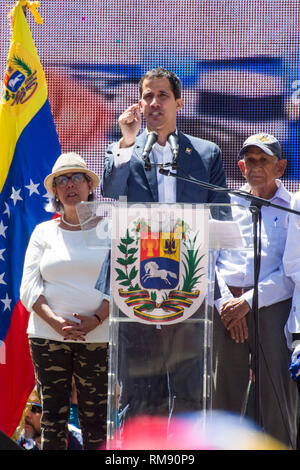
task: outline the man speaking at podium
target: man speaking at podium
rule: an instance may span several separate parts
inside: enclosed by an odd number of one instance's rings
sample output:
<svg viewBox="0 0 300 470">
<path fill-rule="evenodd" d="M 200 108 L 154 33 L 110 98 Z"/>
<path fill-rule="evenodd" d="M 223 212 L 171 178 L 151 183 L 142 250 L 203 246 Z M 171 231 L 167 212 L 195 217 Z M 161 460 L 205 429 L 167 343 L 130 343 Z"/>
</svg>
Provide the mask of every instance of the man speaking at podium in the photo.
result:
<svg viewBox="0 0 300 470">
<path fill-rule="evenodd" d="M 176 130 L 177 113 L 183 108 L 183 102 L 181 96 L 181 82 L 175 74 L 159 67 L 148 72 L 141 78 L 139 85 L 140 102 L 131 106 L 119 117 L 119 125 L 123 136 L 118 143 L 111 144 L 107 150 L 101 188 L 103 196 L 116 199 L 122 196 L 126 196 L 128 202 L 195 203 L 219 203 L 230 202 L 227 194 L 209 191 L 197 185 L 160 174 L 158 168 L 155 164 L 165 164 L 171 162 L 186 173 L 203 182 L 221 186 L 226 186 L 226 178 L 222 163 L 220 150 L 217 145 L 209 141 L 193 137 Z M 168 136 L 173 134 L 177 135 L 178 143 L 178 156 L 174 157 L 171 146 L 172 142 Z M 147 129 L 138 136 L 142 122 L 142 113 L 145 118 Z M 157 133 L 157 143 L 153 138 L 152 151 L 147 151 L 147 144 Z"/>
<path fill-rule="evenodd" d="M 141 79 L 139 84 L 140 102 L 131 106 L 118 118 L 122 136 L 119 142 L 111 144 L 107 150 L 101 188 L 103 196 L 116 199 L 126 195 L 128 203 L 141 203 L 153 202 L 168 203 L 229 203 L 229 196 L 224 192 L 214 192 L 203 188 L 198 185 L 161 174 L 158 165 L 164 165 L 181 175 L 180 170 L 203 182 L 225 187 L 226 181 L 219 147 L 214 143 L 187 135 L 178 130 L 176 125 L 178 112 L 182 109 L 181 82 L 175 74 L 163 68 L 158 68 L 147 72 Z M 161 414 L 171 417 L 172 413 L 202 409 L 201 367 L 199 357 L 203 345 L 195 344 L 197 337 L 197 324 L 179 324 L 162 327 L 149 326 L 139 323 L 125 324 L 126 330 L 122 333 L 124 324 L 120 326 L 120 340 L 119 361 L 121 387 L 120 404 L 120 419 L 143 414 Z M 177 348 L 177 356 L 183 358 L 175 364 L 162 357 L 171 347 Z M 135 362 L 144 364 L 143 375 L 136 377 Z M 146 129 L 139 135 L 143 115 L 146 122 Z"/>
</svg>

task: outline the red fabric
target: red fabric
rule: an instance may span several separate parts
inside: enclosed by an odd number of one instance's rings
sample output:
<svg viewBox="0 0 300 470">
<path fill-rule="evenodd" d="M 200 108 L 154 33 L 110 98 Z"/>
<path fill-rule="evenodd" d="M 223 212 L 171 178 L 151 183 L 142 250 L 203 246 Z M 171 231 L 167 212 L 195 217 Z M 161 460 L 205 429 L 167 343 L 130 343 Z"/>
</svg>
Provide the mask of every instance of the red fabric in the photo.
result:
<svg viewBox="0 0 300 470">
<path fill-rule="evenodd" d="M 19 423 L 28 398 L 35 385 L 35 380 L 33 366 L 30 353 L 28 339 L 26 332 L 29 318 L 29 314 L 20 301 L 16 305 L 13 313 L 9 329 L 5 341 L 0 348 L 0 429 L 11 438 Z"/>
</svg>

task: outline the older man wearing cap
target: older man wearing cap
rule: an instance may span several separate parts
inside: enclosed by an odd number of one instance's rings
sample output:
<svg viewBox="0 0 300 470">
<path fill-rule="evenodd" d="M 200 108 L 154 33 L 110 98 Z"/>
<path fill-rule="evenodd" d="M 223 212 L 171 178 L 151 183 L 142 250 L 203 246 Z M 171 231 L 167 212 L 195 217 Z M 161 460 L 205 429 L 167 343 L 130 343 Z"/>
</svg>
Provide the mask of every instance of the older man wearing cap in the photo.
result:
<svg viewBox="0 0 300 470">
<path fill-rule="evenodd" d="M 60 155 L 44 183 L 47 190 L 53 197 L 54 209 L 59 212 L 60 217 L 38 224 L 32 233 L 26 253 L 20 295 L 22 303 L 31 314 L 28 329 L 30 348 L 43 412 L 41 420 L 42 438 L 42 450 L 66 450 L 68 441 L 68 424 L 73 376 L 75 380 L 78 399 L 79 420 L 82 432 L 84 450 L 97 450 L 106 440 L 107 393 L 108 307 L 108 298 L 94 288 L 98 273 L 107 254 L 106 250 L 90 250 L 86 244 L 77 215 L 76 206 L 81 201 L 87 201 L 93 197 L 93 191 L 99 183 L 99 177 L 87 167 L 83 159 L 78 155 L 72 152 Z M 96 237 L 97 226 L 105 221 L 96 219 L 92 224 L 86 227 L 85 236 Z"/>
<path fill-rule="evenodd" d="M 284 333 L 284 326 L 288 318 L 294 284 L 284 273 L 282 259 L 287 234 L 288 216 L 286 211 L 264 206 L 261 209 L 261 261 L 258 285 L 259 331 L 260 346 L 259 355 L 260 386 L 259 399 L 262 426 L 265 431 L 291 448 L 296 447 L 297 390 L 289 375 L 290 354 Z M 215 317 L 214 332 L 214 343 L 215 357 L 213 407 L 239 413 L 245 413 L 251 376 L 251 355 L 254 339 L 252 307 L 254 276 L 254 253 L 252 249 L 242 252 L 238 251 L 221 254 L 218 260 L 218 276 L 222 299 L 216 303 L 220 314 Z M 282 155 L 280 144 L 273 136 L 263 133 L 249 137 L 243 144 L 238 165 L 246 183 L 241 189 L 283 207 L 290 207 L 291 196 L 280 180 L 286 168 L 286 161 Z M 251 236 L 253 230 L 249 212 L 237 205 L 233 210 L 233 218 L 238 222 L 244 236 Z M 230 202 L 248 207 L 250 202 L 234 195 Z"/>
</svg>

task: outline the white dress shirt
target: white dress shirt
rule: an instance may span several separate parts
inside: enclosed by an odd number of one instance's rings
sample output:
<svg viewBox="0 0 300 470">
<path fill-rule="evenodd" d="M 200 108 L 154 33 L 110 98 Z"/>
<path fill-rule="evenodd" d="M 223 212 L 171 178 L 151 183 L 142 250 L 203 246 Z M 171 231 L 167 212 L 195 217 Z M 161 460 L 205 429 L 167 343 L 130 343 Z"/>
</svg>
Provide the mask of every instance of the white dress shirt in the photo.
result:
<svg viewBox="0 0 300 470">
<path fill-rule="evenodd" d="M 158 166 L 156 172 L 158 187 L 158 202 L 163 203 L 176 203 L 176 178 L 169 176 L 163 175 L 159 173 L 159 168 Z M 173 157 L 171 147 L 167 141 L 165 146 L 162 146 L 156 142 L 152 147 L 151 158 L 153 163 L 160 164 L 165 164 L 173 161 Z M 114 164 L 116 168 L 127 163 L 130 159 L 133 151 L 133 146 L 126 148 L 120 148 L 119 143 L 120 142 L 116 142 L 112 149 L 114 157 Z"/>
<path fill-rule="evenodd" d="M 289 213 L 272 207 L 263 206 L 261 210 L 262 219 L 261 228 L 261 262 L 258 287 L 258 304 L 259 308 L 277 303 L 292 297 L 294 285 L 291 279 L 287 277 L 284 271 L 282 259 L 286 241 Z M 217 263 L 217 274 L 222 298 L 215 303 L 219 310 L 222 303 L 232 297 L 227 286 L 251 288 L 241 296 L 252 306 L 254 278 L 254 250 L 236 251 L 220 252 Z M 248 211 L 241 207 L 235 206 L 233 210 L 233 219 L 238 221 L 241 230 L 244 237 L 252 237 L 253 227 Z M 276 180 L 278 188 L 275 194 L 269 201 L 275 204 L 290 208 L 291 195 L 279 180 Z M 249 208 L 250 202 L 233 194 L 230 202 Z M 245 191 L 250 191 L 247 183 L 241 189 Z"/>
<path fill-rule="evenodd" d="M 291 277 L 295 285 L 291 310 L 286 326 L 285 330 L 287 337 L 289 346 L 291 346 L 292 340 L 291 333 L 300 333 L 300 216 L 291 214 L 289 218 L 289 222 L 287 238 L 283 259 L 283 263 L 286 275 Z M 294 194 L 292 198 L 291 207 L 295 210 L 300 212 L 300 191 L 299 193 Z M 297 342 L 297 341 L 293 343 L 293 348 Z"/>
</svg>

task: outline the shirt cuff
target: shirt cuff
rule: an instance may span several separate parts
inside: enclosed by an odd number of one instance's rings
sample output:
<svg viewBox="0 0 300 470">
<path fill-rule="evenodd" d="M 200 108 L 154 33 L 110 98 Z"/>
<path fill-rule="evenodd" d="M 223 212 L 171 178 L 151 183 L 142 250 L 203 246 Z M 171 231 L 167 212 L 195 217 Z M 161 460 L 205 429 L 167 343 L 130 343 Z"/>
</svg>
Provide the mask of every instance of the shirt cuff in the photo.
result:
<svg viewBox="0 0 300 470">
<path fill-rule="evenodd" d="M 227 301 L 233 298 L 233 296 L 231 295 L 226 295 L 220 298 L 215 300 L 214 305 L 217 310 L 220 315 L 220 311 L 223 304 Z"/>
<path fill-rule="evenodd" d="M 298 340 L 294 341 L 293 341 L 291 346 L 295 353 L 297 354 L 300 350 L 300 341 Z"/>
<path fill-rule="evenodd" d="M 120 142 L 116 142 L 111 149 L 114 159 L 114 164 L 115 168 L 121 167 L 123 165 L 129 162 L 133 151 L 133 146 L 124 148 L 120 148 Z"/>
</svg>

